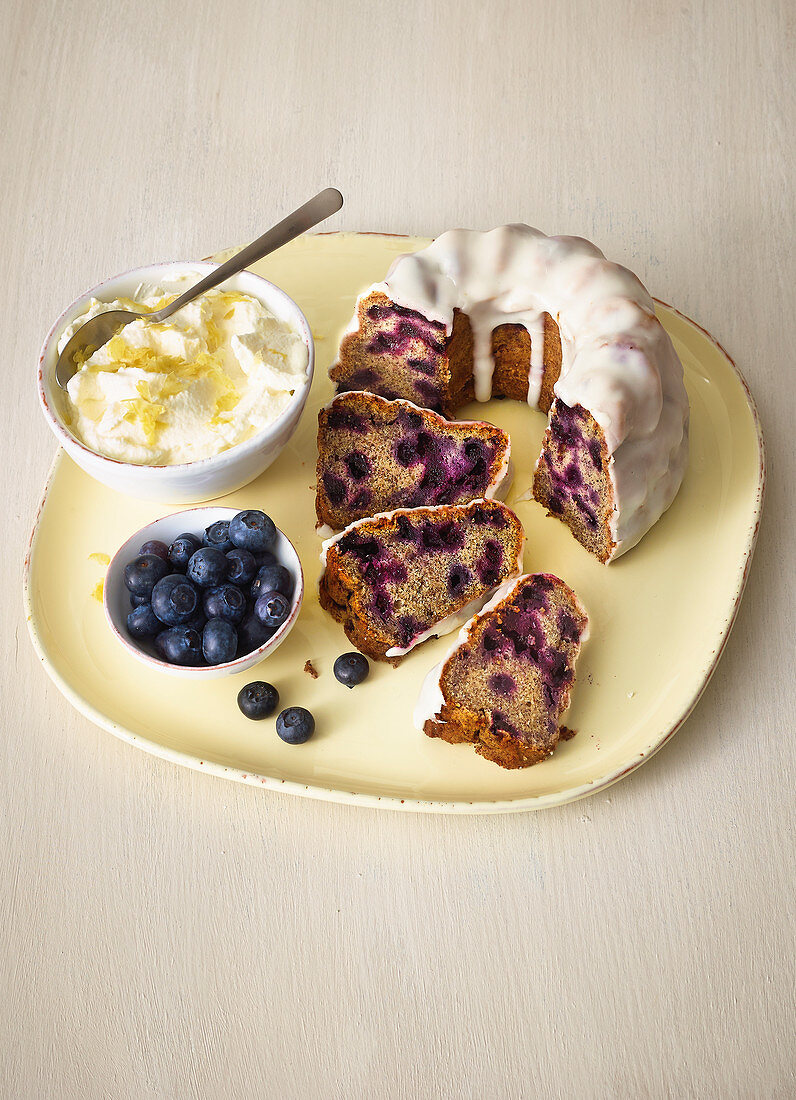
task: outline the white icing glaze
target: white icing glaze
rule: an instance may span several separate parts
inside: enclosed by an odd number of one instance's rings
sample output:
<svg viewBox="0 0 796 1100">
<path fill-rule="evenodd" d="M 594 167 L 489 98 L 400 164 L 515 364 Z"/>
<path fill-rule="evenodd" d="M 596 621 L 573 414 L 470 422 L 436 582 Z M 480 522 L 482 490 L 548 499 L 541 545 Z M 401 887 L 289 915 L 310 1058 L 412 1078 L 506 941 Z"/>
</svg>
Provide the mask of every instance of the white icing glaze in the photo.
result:
<svg viewBox="0 0 796 1100">
<path fill-rule="evenodd" d="M 506 434 L 507 444 L 502 461 L 495 474 L 484 490 L 483 498 L 504 501 L 513 481 L 514 469 L 511 459 L 511 438 Z M 368 392 L 368 399 L 380 402 L 385 405 L 401 405 L 426 417 L 432 418 L 438 422 L 441 429 L 452 425 L 457 427 L 471 425 L 478 427 L 493 428 L 488 422 L 480 421 L 449 420 L 432 410 L 421 408 L 409 400 L 403 399 L 388 400 L 378 395 Z M 320 524 L 315 526 L 317 534 L 323 539 L 329 539 L 335 532 L 328 524 Z M 323 407 L 328 410 L 333 407 L 337 401 L 342 401 L 348 394 L 338 394 Z"/>
<path fill-rule="evenodd" d="M 543 372 L 543 312 L 549 313 L 559 326 L 562 349 L 562 370 L 553 392 L 569 406 L 580 405 L 591 413 L 605 434 L 615 505 L 611 526 L 615 557 L 635 545 L 671 503 L 681 483 L 686 465 L 689 409 L 681 365 L 668 335 L 655 317 L 653 301 L 634 273 L 606 259 L 596 246 L 579 237 L 545 235 L 526 225 L 516 224 L 485 232 L 457 229 L 444 233 L 424 250 L 396 258 L 383 282 L 369 288 L 361 298 L 380 290 L 393 301 L 444 324 L 450 335 L 455 307 L 467 313 L 473 330 L 475 394 L 480 402 L 490 399 L 493 368 L 490 333 L 501 323 L 519 323 L 528 330 L 532 343 L 528 403 L 538 404 Z"/>
<path fill-rule="evenodd" d="M 493 593 L 513 581 L 509 580 L 497 588 L 490 591 L 463 606 L 460 610 L 441 619 L 412 639 L 406 648 L 392 647 L 385 654 L 389 657 L 404 656 L 414 648 L 428 639 L 450 633 L 472 619 L 473 615 L 485 606 Z M 353 530 L 364 524 L 375 520 L 390 519 L 397 515 L 405 514 L 416 518 L 420 512 L 435 513 L 445 508 L 456 507 L 466 507 L 479 502 L 473 501 L 463 505 L 441 505 L 424 507 L 416 509 L 396 509 L 360 519 L 351 523 L 342 531 L 334 534 L 322 543 L 320 558 L 323 568 L 318 582 L 319 586 L 324 572 L 329 548 Z M 524 553 L 525 540 L 523 535 L 515 564 L 509 578 L 517 577 L 521 572 Z"/>
</svg>

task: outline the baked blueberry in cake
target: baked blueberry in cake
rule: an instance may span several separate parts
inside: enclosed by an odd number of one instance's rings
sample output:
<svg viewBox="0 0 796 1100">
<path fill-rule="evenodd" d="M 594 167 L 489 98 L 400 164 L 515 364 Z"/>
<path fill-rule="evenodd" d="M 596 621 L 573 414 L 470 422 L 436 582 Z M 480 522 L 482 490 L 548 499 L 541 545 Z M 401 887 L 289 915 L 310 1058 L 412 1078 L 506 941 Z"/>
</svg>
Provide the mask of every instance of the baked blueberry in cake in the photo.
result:
<svg viewBox="0 0 796 1100">
<path fill-rule="evenodd" d="M 600 559 L 609 562 L 636 544 L 668 508 L 681 485 L 687 461 L 689 408 L 681 364 L 646 289 L 629 270 L 605 259 L 599 249 L 579 237 L 549 237 L 526 225 L 508 225 L 486 233 L 453 229 L 419 252 L 397 258 L 384 280 L 363 291 L 330 373 L 339 390 L 368 390 L 388 398 L 405 398 L 451 417 L 466 402 L 506 396 L 549 413 L 554 397 L 561 421 L 567 420 L 566 408 L 582 419 L 578 429 L 593 442 L 601 476 L 586 479 L 598 500 L 589 493 L 567 494 L 558 488 L 573 460 L 557 470 L 558 452 L 550 449 L 550 468 L 537 477 L 533 493 Z"/>
<path fill-rule="evenodd" d="M 520 573 L 524 543 L 523 527 L 512 511 L 496 500 L 478 500 L 469 503 L 392 511 L 356 522 L 323 544 L 322 559 L 324 566 L 319 585 L 320 604 L 343 626 L 350 641 L 367 656 L 397 665 L 411 649 L 431 637 L 456 629 L 474 613 L 503 581 Z"/>
<path fill-rule="evenodd" d="M 367 392 L 351 391 L 338 396 L 319 413 L 316 509 L 318 522 L 336 531 L 363 517 L 394 509 L 457 503 L 505 494 L 510 480 L 510 442 L 507 434 L 495 426 L 484 422 L 450 422 L 435 413 L 404 400 L 390 401 Z"/>
<path fill-rule="evenodd" d="M 471 742 L 478 753 L 506 768 L 519 768 L 534 764 L 551 755 L 559 741 L 574 734 L 560 723 L 569 704 L 577 656 L 588 629 L 588 616 L 574 592 L 561 579 L 549 574 L 525 575 L 501 585 L 482 611 L 464 626 L 450 652 L 426 677 L 415 712 L 415 726 L 431 737 L 438 737 L 452 743 Z"/>
</svg>

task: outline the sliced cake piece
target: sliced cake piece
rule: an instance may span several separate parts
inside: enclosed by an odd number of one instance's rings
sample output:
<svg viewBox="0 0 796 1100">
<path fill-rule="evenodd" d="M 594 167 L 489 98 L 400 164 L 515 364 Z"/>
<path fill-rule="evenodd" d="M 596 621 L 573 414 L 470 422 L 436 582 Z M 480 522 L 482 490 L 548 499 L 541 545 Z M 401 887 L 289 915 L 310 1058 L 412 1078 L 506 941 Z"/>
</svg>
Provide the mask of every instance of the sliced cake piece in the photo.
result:
<svg viewBox="0 0 796 1100">
<path fill-rule="evenodd" d="M 506 768 L 526 767 L 548 757 L 560 741 L 574 734 L 559 723 L 569 704 L 576 659 L 588 628 L 588 617 L 576 595 L 561 579 L 549 574 L 531 574 L 502 584 L 484 608 L 462 629 L 451 651 L 426 677 L 415 712 L 415 728 L 452 743 L 471 742 L 478 753 Z"/>
<path fill-rule="evenodd" d="M 355 522 L 338 535 L 322 544 L 324 568 L 319 585 L 320 604 L 341 622 L 351 642 L 366 655 L 395 665 L 414 647 L 429 638 L 457 629 L 480 607 L 499 583 L 520 573 L 524 543 L 523 527 L 512 511 L 498 501 L 481 500 L 466 504 L 393 511 Z"/>
<path fill-rule="evenodd" d="M 548 509 L 548 513 L 564 520 L 577 540 L 603 562 L 608 562 L 614 550 L 615 540 L 611 525 L 615 515 L 613 484 L 609 472 L 609 460 L 603 431 L 588 411 L 578 405 L 571 408 L 557 398 L 553 403 L 541 453 L 536 465 L 533 486 L 533 497 Z"/>
<path fill-rule="evenodd" d="M 390 510 L 440 504 L 451 504 L 505 495 L 510 481 L 510 441 L 506 432 L 485 422 L 447 421 L 442 416 L 404 400 L 390 401 L 366 392 L 352 391 L 338 396 L 319 413 L 316 509 L 318 522 L 336 531 L 363 517 Z"/>
</svg>

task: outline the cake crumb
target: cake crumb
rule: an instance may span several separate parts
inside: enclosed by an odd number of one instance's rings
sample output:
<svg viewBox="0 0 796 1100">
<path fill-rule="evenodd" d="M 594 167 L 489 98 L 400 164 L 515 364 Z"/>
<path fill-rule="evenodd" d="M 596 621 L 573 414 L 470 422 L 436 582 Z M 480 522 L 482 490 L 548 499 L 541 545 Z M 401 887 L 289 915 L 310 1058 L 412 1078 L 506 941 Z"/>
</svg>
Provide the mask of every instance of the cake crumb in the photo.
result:
<svg viewBox="0 0 796 1100">
<path fill-rule="evenodd" d="M 317 679 L 319 675 L 313 664 L 311 660 L 307 660 L 304 666 L 304 672 L 308 673 L 313 679 Z"/>
<path fill-rule="evenodd" d="M 103 601 L 104 583 L 101 579 L 94 587 L 91 594 L 93 598 L 100 603 L 104 602 Z"/>
<path fill-rule="evenodd" d="M 88 555 L 89 560 L 96 562 L 103 565 L 108 565 L 110 562 L 110 557 L 108 554 L 99 552 L 94 552 Z"/>
</svg>

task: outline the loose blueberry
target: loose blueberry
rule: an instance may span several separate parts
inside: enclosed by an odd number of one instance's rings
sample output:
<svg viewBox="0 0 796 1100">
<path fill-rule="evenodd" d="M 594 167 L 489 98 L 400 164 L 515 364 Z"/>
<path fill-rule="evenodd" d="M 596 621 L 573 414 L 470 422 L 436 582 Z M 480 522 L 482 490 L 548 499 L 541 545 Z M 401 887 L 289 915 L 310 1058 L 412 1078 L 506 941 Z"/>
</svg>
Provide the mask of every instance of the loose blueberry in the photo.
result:
<svg viewBox="0 0 796 1100">
<path fill-rule="evenodd" d="M 206 590 L 203 597 L 203 606 L 204 612 L 208 619 L 219 618 L 235 624 L 242 620 L 246 611 L 246 598 L 241 589 L 229 582 Z"/>
<path fill-rule="evenodd" d="M 336 679 L 347 687 L 352 688 L 363 682 L 368 676 L 370 668 L 367 658 L 359 652 L 348 652 L 338 657 L 334 663 L 333 670 Z"/>
<path fill-rule="evenodd" d="M 215 548 L 225 553 L 232 549 L 234 545 L 229 535 L 230 521 L 224 520 L 219 520 L 210 525 L 205 529 L 202 542 L 203 546 Z"/>
<path fill-rule="evenodd" d="M 290 599 L 293 592 L 293 578 L 287 569 L 283 565 L 276 564 L 263 566 L 259 571 L 251 587 L 251 596 L 255 601 L 263 594 L 270 591 L 278 592 Z"/>
<path fill-rule="evenodd" d="M 274 591 L 268 591 L 258 597 L 254 606 L 255 615 L 265 626 L 275 630 L 285 622 L 290 612 L 290 602 L 286 596 Z"/>
<path fill-rule="evenodd" d="M 229 523 L 229 536 L 234 546 L 253 552 L 262 552 L 271 548 L 276 540 L 276 527 L 270 517 L 260 510 L 250 510 L 239 512 Z"/>
<path fill-rule="evenodd" d="M 169 549 L 161 540 L 149 540 L 142 545 L 139 550 L 139 555 L 148 554 L 154 555 L 161 558 L 165 561 L 169 561 Z"/>
<path fill-rule="evenodd" d="M 129 634 L 136 639 L 152 638 L 163 630 L 163 623 L 158 619 L 148 602 L 137 607 L 127 615 L 127 629 Z"/>
<path fill-rule="evenodd" d="M 277 735 L 288 744 L 303 744 L 313 735 L 315 728 L 315 721 L 311 713 L 302 707 L 293 707 L 283 710 L 278 716 L 276 722 Z"/>
<path fill-rule="evenodd" d="M 273 628 L 267 627 L 252 613 L 246 616 L 238 626 L 238 655 L 242 656 L 251 652 L 265 644 L 274 634 Z"/>
<path fill-rule="evenodd" d="M 185 570 L 191 557 L 200 547 L 201 543 L 200 539 L 193 534 L 189 533 L 183 533 L 177 537 L 170 547 L 168 552 L 170 561 L 173 566 L 178 569 Z"/>
<path fill-rule="evenodd" d="M 237 652 L 238 637 L 235 628 L 228 620 L 220 618 L 210 618 L 205 625 L 202 634 L 202 650 L 204 658 L 208 664 L 213 665 L 221 664 L 234 660 Z"/>
<path fill-rule="evenodd" d="M 226 553 L 228 564 L 228 578 L 230 582 L 240 585 L 249 584 L 255 576 L 258 568 L 255 557 L 249 550 L 234 548 Z"/>
<path fill-rule="evenodd" d="M 237 695 L 237 702 L 240 710 L 247 718 L 257 721 L 270 717 L 277 708 L 279 701 L 279 693 L 273 685 L 262 681 L 254 681 L 244 686 Z"/>
<path fill-rule="evenodd" d="M 125 566 L 124 573 L 125 584 L 130 592 L 135 595 L 150 596 L 157 581 L 158 581 L 168 573 L 168 565 L 160 557 L 150 554 L 141 554 Z"/>
<path fill-rule="evenodd" d="M 195 613 L 199 604 L 199 596 L 195 587 L 185 576 L 178 574 L 170 574 L 157 581 L 152 592 L 152 609 L 162 623 L 168 626 L 174 626 L 187 623 Z"/>
<path fill-rule="evenodd" d="M 228 562 L 224 552 L 217 548 L 205 546 L 199 549 L 192 555 L 188 563 L 187 570 L 188 577 L 201 587 L 206 588 L 213 587 L 223 583 L 227 576 Z"/>
<path fill-rule="evenodd" d="M 156 635 L 155 646 L 160 656 L 169 663 L 190 666 L 200 666 L 204 664 L 202 649 L 202 640 L 200 634 L 192 628 L 187 626 L 174 626 Z"/>
</svg>

